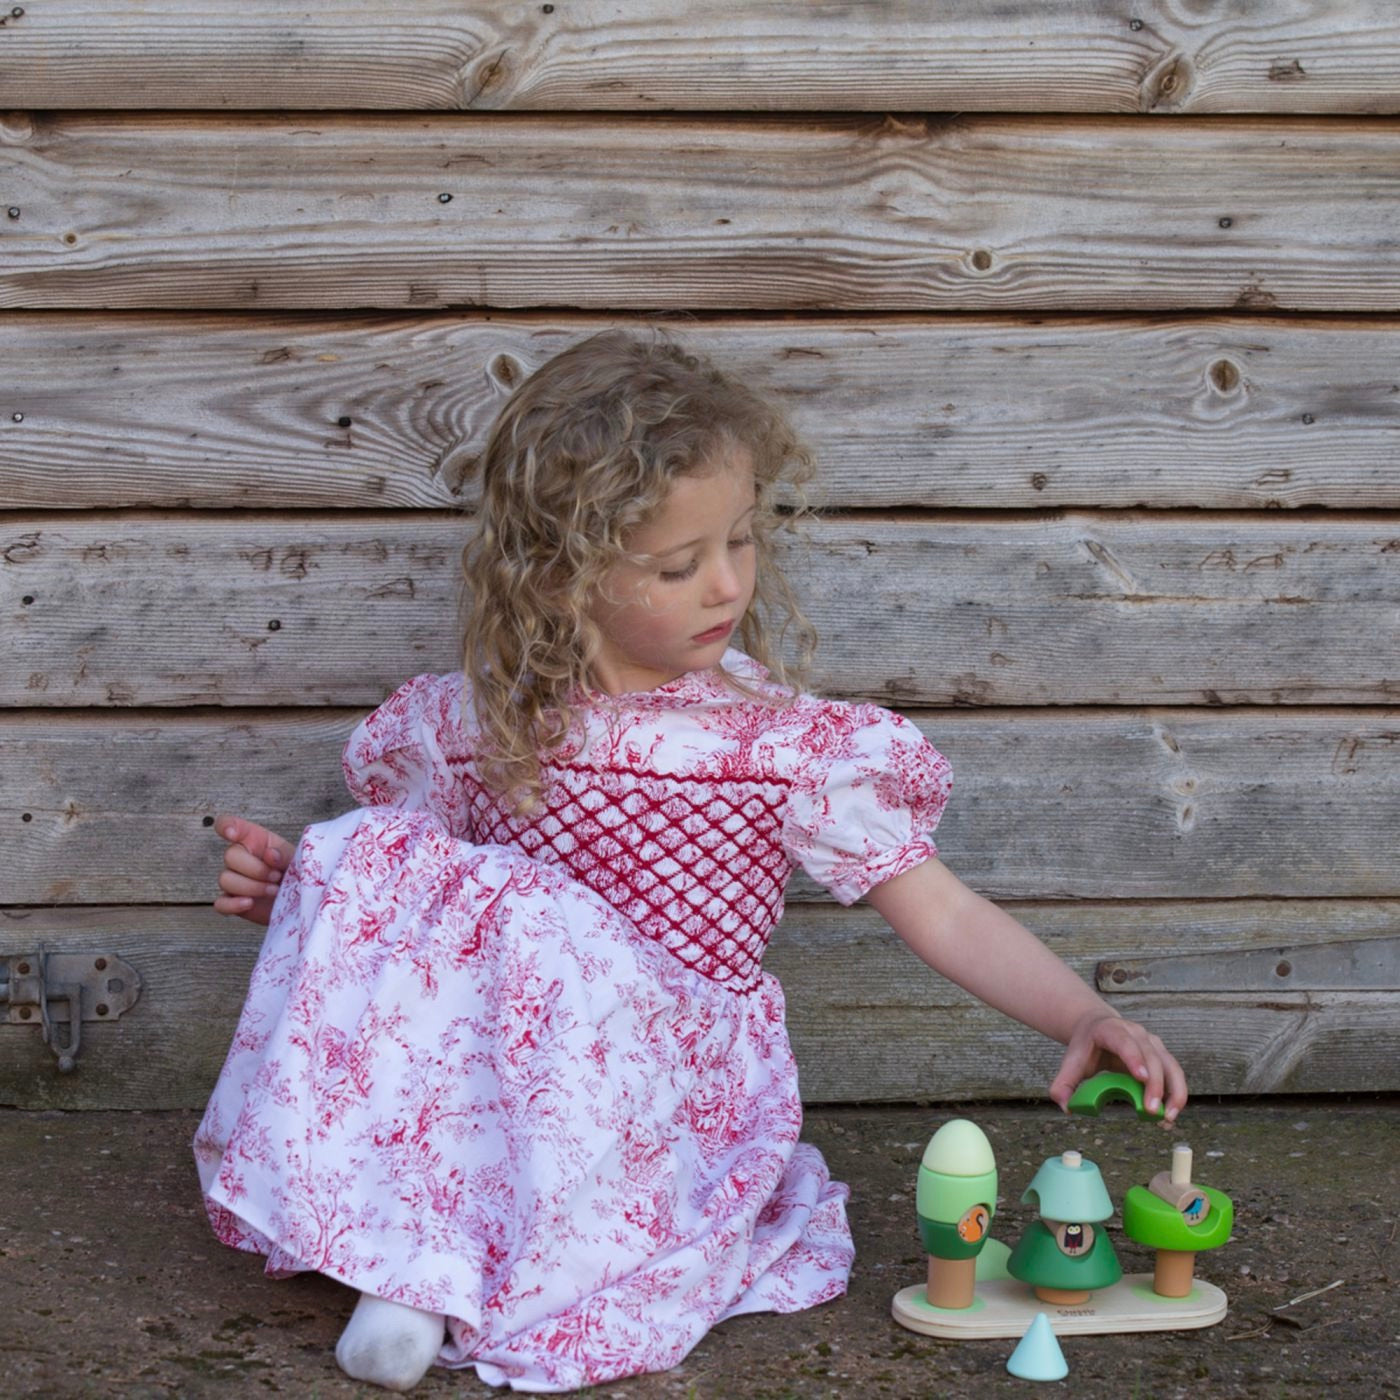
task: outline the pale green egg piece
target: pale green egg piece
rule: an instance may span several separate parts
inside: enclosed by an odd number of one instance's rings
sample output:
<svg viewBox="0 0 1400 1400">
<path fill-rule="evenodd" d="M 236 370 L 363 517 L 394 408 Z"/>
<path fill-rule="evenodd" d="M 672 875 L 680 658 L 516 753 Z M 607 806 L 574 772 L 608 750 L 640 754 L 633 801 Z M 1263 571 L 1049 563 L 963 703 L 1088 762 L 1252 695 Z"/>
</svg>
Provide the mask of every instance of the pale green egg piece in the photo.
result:
<svg viewBox="0 0 1400 1400">
<path fill-rule="evenodd" d="M 959 1119 L 947 1122 L 935 1132 L 928 1143 L 922 1158 L 922 1166 L 931 1171 L 954 1176 L 975 1176 L 993 1172 L 995 1168 L 995 1158 L 990 1142 L 981 1128 L 969 1120 Z"/>
</svg>

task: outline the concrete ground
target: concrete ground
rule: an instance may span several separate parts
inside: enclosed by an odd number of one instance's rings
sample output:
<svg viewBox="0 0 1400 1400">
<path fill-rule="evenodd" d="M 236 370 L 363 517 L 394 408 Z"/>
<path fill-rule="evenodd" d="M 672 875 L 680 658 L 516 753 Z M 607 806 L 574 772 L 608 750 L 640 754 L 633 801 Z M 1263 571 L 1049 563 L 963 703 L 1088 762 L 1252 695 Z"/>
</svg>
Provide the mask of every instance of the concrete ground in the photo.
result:
<svg viewBox="0 0 1400 1400">
<path fill-rule="evenodd" d="M 1177 1132 L 1165 1133 L 1117 1106 L 1099 1119 L 1062 1119 L 1049 1106 L 813 1110 L 805 1134 L 826 1153 L 834 1174 L 850 1182 L 858 1261 L 848 1296 L 804 1315 L 742 1317 L 718 1327 L 676 1371 L 597 1388 L 593 1395 L 628 1400 L 777 1400 L 781 1397 L 982 1397 L 1034 1393 L 1123 1398 L 1333 1397 L 1337 1400 L 1400 1397 L 1400 1246 L 1400 1099 L 1194 1103 Z M 316 1276 L 269 1282 L 256 1259 L 217 1246 L 204 1222 L 188 1147 L 196 1116 L 186 1113 L 26 1113 L 0 1110 L 0 1393 L 7 1397 L 374 1396 L 386 1393 L 348 1381 L 334 1366 L 331 1349 L 352 1303 L 347 1289 Z M 1075 1145 L 1100 1165 L 1114 1199 L 1165 1166 L 1173 1139 L 1189 1140 L 1196 1153 L 1196 1178 L 1231 1195 L 1238 1215 L 1232 1243 L 1198 1259 L 1198 1272 L 1230 1295 L 1230 1314 L 1214 1328 L 1188 1332 L 1065 1338 L 1068 1380 L 1037 1388 L 1004 1371 L 1015 1341 L 942 1342 L 904 1331 L 889 1318 L 890 1296 L 924 1273 L 915 1230 L 913 1191 L 918 1160 L 930 1132 L 951 1116 L 971 1116 L 986 1129 L 998 1157 L 1003 1203 L 992 1233 L 1011 1242 L 1032 1215 L 1019 1196 L 1043 1158 Z M 433 1370 L 414 1394 L 468 1400 L 498 1394 L 467 1373 Z M 1125 1270 L 1149 1269 L 1151 1259 L 1112 1231 Z"/>
</svg>

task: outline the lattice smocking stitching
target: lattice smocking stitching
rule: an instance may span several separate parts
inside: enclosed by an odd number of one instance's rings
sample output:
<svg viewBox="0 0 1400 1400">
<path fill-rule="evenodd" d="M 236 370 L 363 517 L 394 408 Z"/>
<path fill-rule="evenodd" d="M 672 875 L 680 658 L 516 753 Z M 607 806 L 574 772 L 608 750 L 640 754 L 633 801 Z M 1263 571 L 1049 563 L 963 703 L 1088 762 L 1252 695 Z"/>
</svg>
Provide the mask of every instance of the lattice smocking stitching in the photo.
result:
<svg viewBox="0 0 1400 1400">
<path fill-rule="evenodd" d="M 767 779 L 702 779 L 652 773 L 613 766 L 601 769 L 562 763 L 548 767 L 544 809 L 525 818 L 508 811 L 485 788 L 473 787 L 468 808 L 475 840 L 512 846 L 537 859 L 562 864 L 650 936 L 701 974 L 736 990 L 748 990 L 758 982 L 762 953 L 783 906 L 783 893 L 792 865 L 781 845 L 782 809 L 787 785 Z"/>
</svg>

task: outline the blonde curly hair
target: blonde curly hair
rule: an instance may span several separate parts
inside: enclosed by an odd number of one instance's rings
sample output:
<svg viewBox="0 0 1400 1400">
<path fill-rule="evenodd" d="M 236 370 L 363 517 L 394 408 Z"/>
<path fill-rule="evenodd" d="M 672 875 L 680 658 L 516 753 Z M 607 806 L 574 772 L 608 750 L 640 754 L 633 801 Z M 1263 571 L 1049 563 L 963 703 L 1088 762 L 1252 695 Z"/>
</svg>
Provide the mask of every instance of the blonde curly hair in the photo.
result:
<svg viewBox="0 0 1400 1400">
<path fill-rule="evenodd" d="M 481 734 L 477 766 L 484 781 L 522 810 L 536 804 L 542 757 L 565 748 L 574 732 L 576 705 L 600 700 L 589 678 L 589 662 L 601 640 L 589 614 L 610 569 L 628 557 L 628 536 L 660 508 L 676 478 L 701 475 L 738 447 L 751 454 L 758 494 L 754 528 L 757 574 L 754 598 L 738 629 L 739 643 L 784 685 L 798 684 L 815 645 L 815 636 L 774 558 L 774 532 L 808 513 L 801 487 L 811 474 L 811 455 L 778 407 L 657 331 L 643 335 L 608 330 L 575 344 L 544 364 L 506 401 L 481 455 L 482 495 L 474 533 L 463 551 L 463 661 Z M 781 649 L 790 635 L 797 664 L 785 668 Z M 781 510 L 775 498 L 781 485 L 789 489 Z"/>
</svg>

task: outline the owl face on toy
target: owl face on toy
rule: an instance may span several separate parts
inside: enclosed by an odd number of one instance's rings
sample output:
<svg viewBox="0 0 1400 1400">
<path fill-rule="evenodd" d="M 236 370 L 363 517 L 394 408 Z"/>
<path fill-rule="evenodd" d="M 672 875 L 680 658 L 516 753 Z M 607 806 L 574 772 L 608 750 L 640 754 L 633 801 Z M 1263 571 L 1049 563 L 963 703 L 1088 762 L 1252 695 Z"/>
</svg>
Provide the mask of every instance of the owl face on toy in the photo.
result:
<svg viewBox="0 0 1400 1400">
<path fill-rule="evenodd" d="M 1092 1247 L 1095 1235 L 1094 1226 L 1083 1223 L 1065 1223 L 1046 1220 L 1045 1223 L 1061 1252 L 1070 1258 L 1077 1258 L 1087 1253 Z"/>
</svg>

